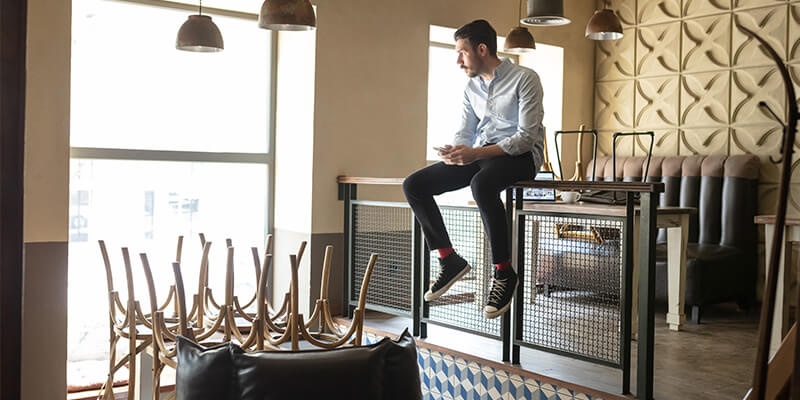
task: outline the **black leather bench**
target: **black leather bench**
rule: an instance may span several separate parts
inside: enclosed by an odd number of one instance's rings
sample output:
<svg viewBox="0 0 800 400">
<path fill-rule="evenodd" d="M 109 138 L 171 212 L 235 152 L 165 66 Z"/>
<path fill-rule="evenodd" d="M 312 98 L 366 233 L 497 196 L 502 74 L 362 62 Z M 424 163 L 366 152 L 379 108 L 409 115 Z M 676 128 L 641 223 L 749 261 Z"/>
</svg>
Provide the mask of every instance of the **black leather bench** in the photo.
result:
<svg viewBox="0 0 800 400">
<path fill-rule="evenodd" d="M 728 301 L 737 301 L 741 307 L 746 307 L 754 300 L 757 274 L 758 238 L 754 219 L 757 209 L 759 168 L 760 164 L 759 158 L 753 155 L 715 156 L 689 156 L 651 157 L 647 181 L 664 182 L 666 191 L 660 195 L 659 206 L 695 207 L 698 211 L 690 216 L 688 239 L 686 279 L 686 304 L 692 307 L 692 319 L 699 324 L 703 306 Z M 656 299 L 665 302 L 667 297 L 666 233 L 662 228 L 657 240 L 656 285 Z M 616 178 L 627 181 L 640 181 L 645 165 L 646 157 L 617 158 Z M 598 157 L 597 162 L 597 180 L 611 180 L 613 165 L 610 157 Z M 591 162 L 586 175 L 591 176 Z"/>
</svg>

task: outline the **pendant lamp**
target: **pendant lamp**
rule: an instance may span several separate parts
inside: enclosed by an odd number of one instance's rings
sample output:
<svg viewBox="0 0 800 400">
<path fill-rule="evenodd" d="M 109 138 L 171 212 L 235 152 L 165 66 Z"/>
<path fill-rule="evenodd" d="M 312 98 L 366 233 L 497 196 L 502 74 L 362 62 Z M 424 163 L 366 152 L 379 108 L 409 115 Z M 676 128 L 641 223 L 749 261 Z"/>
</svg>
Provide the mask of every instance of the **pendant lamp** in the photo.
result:
<svg viewBox="0 0 800 400">
<path fill-rule="evenodd" d="M 536 47 L 534 38 L 527 28 L 519 26 L 512 29 L 506 37 L 504 44 L 504 49 L 506 52 L 517 53 L 522 53 L 533 52 Z M 522 0 L 520 0 L 520 4 L 518 10 L 521 10 Z"/>
<path fill-rule="evenodd" d="M 593 15 L 588 22 L 586 28 L 585 35 L 587 39 L 596 40 L 616 40 L 623 37 L 623 32 L 621 22 L 609 5 L 607 0 L 605 3 L 604 9 L 595 11 Z"/>
<path fill-rule="evenodd" d="M 297 31 L 313 30 L 316 26 L 316 19 L 314 10 L 309 0 L 265 0 L 260 11 L 258 24 L 260 28 L 274 30 Z"/>
<path fill-rule="evenodd" d="M 569 24 L 571 22 L 568 18 L 564 17 L 563 0 L 527 0 L 527 17 L 521 20 L 522 24 L 533 26 L 556 26 Z"/>
<path fill-rule="evenodd" d="M 202 0 L 200 0 L 199 11 L 197 15 L 190 15 L 180 28 L 176 40 L 176 48 L 180 50 L 198 52 L 218 52 L 224 50 L 224 42 L 220 31 L 212 20 L 210 16 L 202 15 Z"/>
</svg>

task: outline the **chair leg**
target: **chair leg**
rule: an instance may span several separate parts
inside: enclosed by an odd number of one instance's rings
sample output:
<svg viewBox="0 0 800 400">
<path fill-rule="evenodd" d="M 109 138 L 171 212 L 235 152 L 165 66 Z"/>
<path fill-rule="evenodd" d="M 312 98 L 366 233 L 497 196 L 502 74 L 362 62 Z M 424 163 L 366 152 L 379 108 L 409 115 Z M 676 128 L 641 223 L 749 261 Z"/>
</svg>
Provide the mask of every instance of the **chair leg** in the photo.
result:
<svg viewBox="0 0 800 400">
<path fill-rule="evenodd" d="M 692 305 L 691 318 L 693 323 L 698 324 L 702 323 L 701 322 L 701 318 L 702 312 L 701 306 L 697 305 Z"/>
<path fill-rule="evenodd" d="M 162 369 L 162 366 L 157 345 L 156 346 L 154 342 L 153 347 L 153 379 L 152 396 L 152 400 L 159 400 L 160 390 L 160 377 Z"/>
</svg>

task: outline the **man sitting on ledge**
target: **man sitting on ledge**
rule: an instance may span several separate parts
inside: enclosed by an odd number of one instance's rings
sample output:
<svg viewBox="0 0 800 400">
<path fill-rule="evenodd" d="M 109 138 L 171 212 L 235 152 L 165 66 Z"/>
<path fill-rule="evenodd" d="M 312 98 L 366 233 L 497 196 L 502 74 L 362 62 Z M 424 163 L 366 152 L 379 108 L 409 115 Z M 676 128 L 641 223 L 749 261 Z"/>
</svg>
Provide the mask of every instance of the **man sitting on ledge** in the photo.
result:
<svg viewBox="0 0 800 400">
<path fill-rule="evenodd" d="M 420 224 L 429 247 L 439 251 L 441 270 L 439 276 L 425 295 L 425 301 L 432 301 L 444 294 L 450 287 L 470 270 L 468 263 L 454 251 L 439 210 L 433 196 L 470 186 L 481 215 L 490 244 L 495 271 L 489 298 L 484 310 L 485 318 L 495 318 L 507 311 L 517 285 L 517 275 L 511 267 L 508 228 L 500 193 L 514 182 L 533 179 L 543 159 L 542 89 L 539 77 L 533 70 L 516 65 L 507 59 L 498 59 L 496 32 L 486 20 L 476 20 L 458 29 L 455 34 L 457 57 L 457 63 L 471 79 L 465 87 L 461 126 L 451 144 L 437 149 L 442 161 L 417 171 L 406 178 L 403 184 L 404 193 Z"/>
</svg>

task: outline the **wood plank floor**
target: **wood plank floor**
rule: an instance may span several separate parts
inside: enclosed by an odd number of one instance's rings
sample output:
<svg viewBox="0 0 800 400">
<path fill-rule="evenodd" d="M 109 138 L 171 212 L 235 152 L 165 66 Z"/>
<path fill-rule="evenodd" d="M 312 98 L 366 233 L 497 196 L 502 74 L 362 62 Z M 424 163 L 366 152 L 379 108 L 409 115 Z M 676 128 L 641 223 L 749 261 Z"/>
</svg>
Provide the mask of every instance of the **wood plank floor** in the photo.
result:
<svg viewBox="0 0 800 400">
<path fill-rule="evenodd" d="M 734 304 L 724 304 L 704 310 L 704 319 L 699 326 L 688 321 L 683 331 L 675 332 L 668 330 L 663 312 L 656 313 L 655 372 L 655 399 L 741 399 L 750 386 L 757 340 L 758 312 L 740 312 Z M 621 371 L 611 368 L 531 349 L 521 348 L 521 366 L 526 370 L 609 393 L 620 394 Z M 502 345 L 499 341 L 430 324 L 426 341 L 433 344 L 494 361 L 501 361 Z M 386 332 L 399 333 L 411 324 L 411 319 L 368 311 L 366 325 Z M 632 377 L 632 389 L 635 393 L 635 342 L 633 342 Z"/>
</svg>

